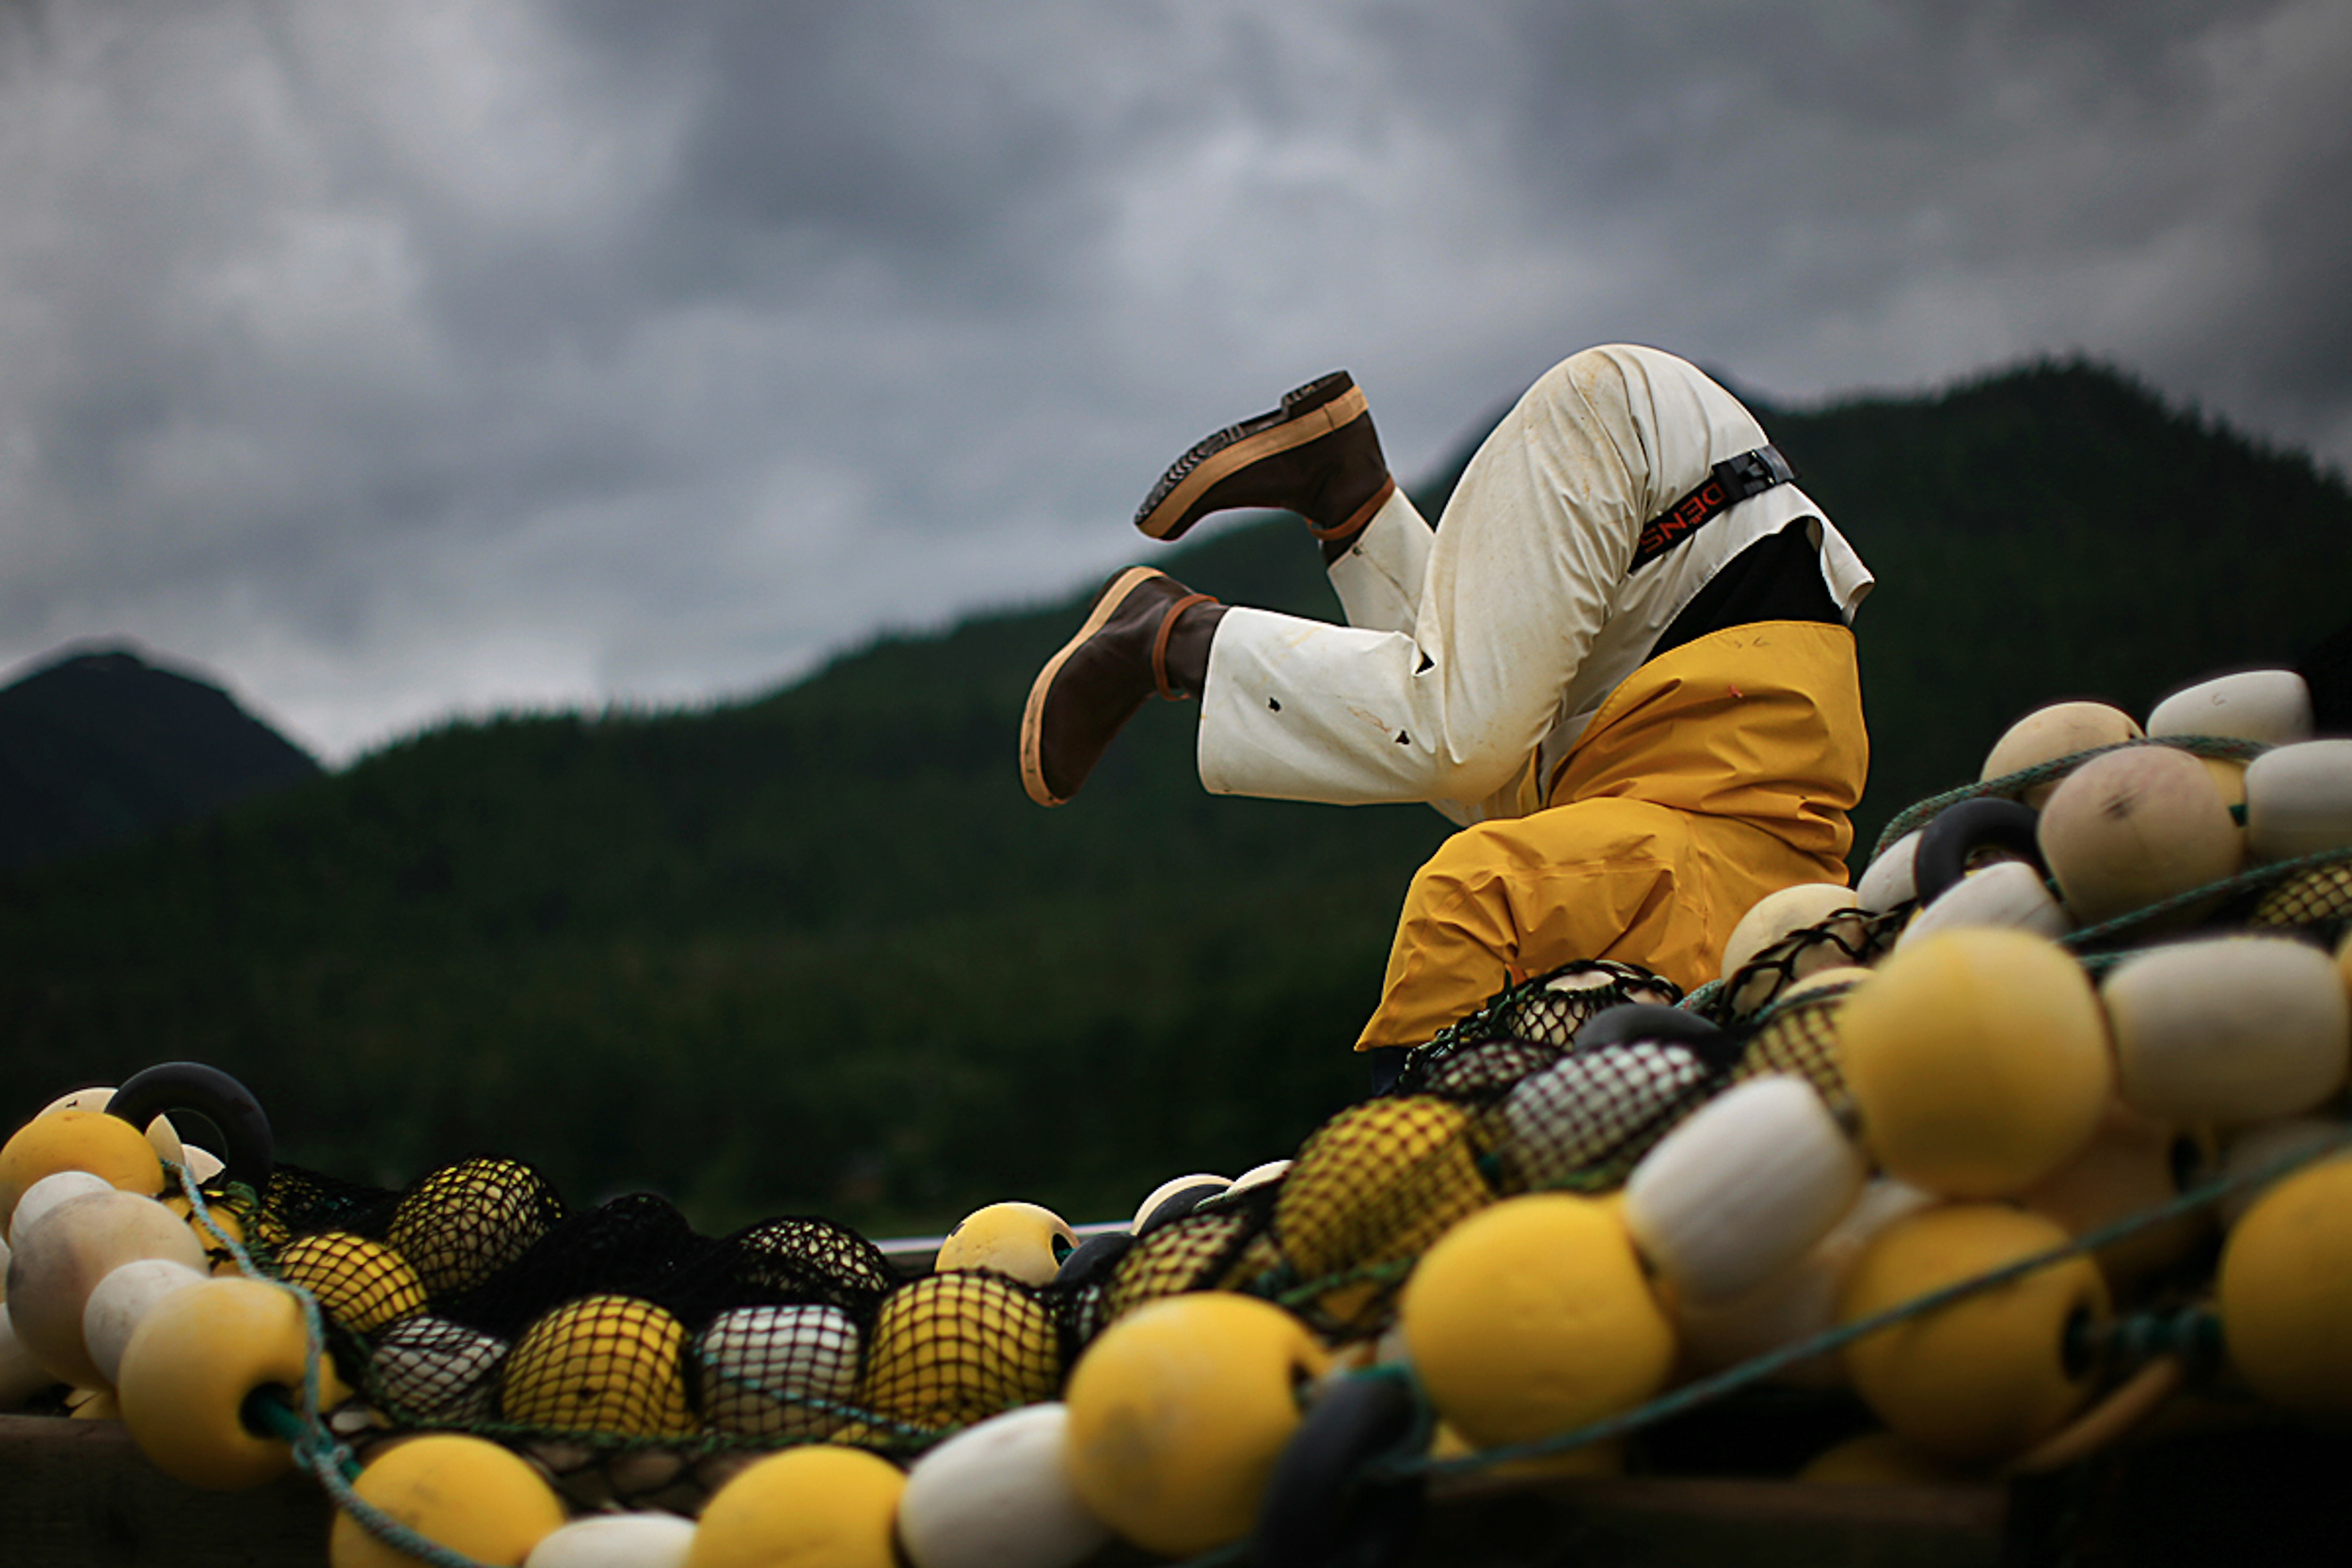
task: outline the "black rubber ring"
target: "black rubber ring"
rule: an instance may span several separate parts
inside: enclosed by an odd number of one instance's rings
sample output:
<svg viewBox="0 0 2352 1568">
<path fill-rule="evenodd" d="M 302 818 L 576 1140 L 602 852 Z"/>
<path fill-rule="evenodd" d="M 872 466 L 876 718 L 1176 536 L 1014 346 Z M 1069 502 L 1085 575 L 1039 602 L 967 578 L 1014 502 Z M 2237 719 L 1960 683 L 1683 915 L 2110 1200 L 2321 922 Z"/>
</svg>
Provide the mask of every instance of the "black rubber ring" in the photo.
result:
<svg viewBox="0 0 2352 1568">
<path fill-rule="evenodd" d="M 219 1151 L 224 1163 L 220 1180 L 247 1183 L 259 1190 L 274 1170 L 274 1138 L 268 1118 L 256 1098 L 241 1082 L 216 1069 L 192 1061 L 156 1065 L 133 1075 L 119 1087 L 107 1105 L 108 1113 L 142 1130 L 157 1116 L 183 1110 L 205 1117 L 216 1127 L 229 1147 Z"/>
<path fill-rule="evenodd" d="M 1420 1476 L 1368 1484 L 1360 1477 L 1367 1464 L 1418 1439 L 1422 1423 L 1410 1382 L 1391 1370 L 1339 1379 L 1316 1400 L 1280 1454 L 1266 1489 L 1251 1541 L 1249 1561 L 1266 1568 L 1386 1568 L 1403 1558 L 1425 1500 L 1426 1483 Z"/>
<path fill-rule="evenodd" d="M 1628 1002 L 1606 1009 L 1591 1017 L 1572 1037 L 1571 1053 L 1580 1053 L 1608 1046 L 1637 1043 L 1659 1043 L 1684 1046 L 1711 1065 L 1724 1065 L 1738 1055 L 1737 1047 L 1724 1029 L 1700 1014 L 1671 1005 Z"/>
<path fill-rule="evenodd" d="M 2047 868 L 2037 840 L 2039 813 L 2019 802 L 1992 796 L 1958 802 L 1937 815 L 1923 830 L 1915 851 L 1915 881 L 1917 902 L 1923 908 L 1963 879 L 1971 854 L 1987 847 L 2005 849 L 2026 859 L 2046 878 Z"/>
<path fill-rule="evenodd" d="M 1114 1231 L 1091 1237 L 1082 1243 L 1064 1259 L 1056 1275 L 1055 1284 L 1058 1288 L 1077 1289 L 1107 1277 L 1134 1243 L 1135 1237 L 1126 1231 Z"/>
</svg>

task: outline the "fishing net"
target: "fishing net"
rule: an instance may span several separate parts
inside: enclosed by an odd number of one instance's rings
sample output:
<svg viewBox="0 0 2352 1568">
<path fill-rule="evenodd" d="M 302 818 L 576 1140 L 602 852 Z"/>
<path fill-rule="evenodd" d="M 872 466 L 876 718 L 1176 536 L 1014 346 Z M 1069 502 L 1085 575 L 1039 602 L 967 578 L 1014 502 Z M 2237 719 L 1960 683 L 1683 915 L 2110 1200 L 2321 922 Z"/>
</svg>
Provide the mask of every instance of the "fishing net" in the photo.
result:
<svg viewBox="0 0 2352 1568">
<path fill-rule="evenodd" d="M 1064 1357 L 1060 1326 L 1036 1291 L 1017 1282 L 982 1271 L 938 1274 L 903 1285 L 883 1301 L 876 1318 L 856 1404 L 874 1418 L 875 1429 L 863 1436 L 876 1447 L 918 1447 L 932 1437 L 1019 1405 L 1052 1398 L 1059 1385 Z"/>
<path fill-rule="evenodd" d="M 1907 906 L 1881 913 L 1853 910 L 1840 911 L 1766 945 L 1733 974 L 1724 977 L 1696 1005 L 1710 1017 L 1728 1022 L 1756 1017 L 1804 979 L 1829 969 L 1871 965 L 1889 952 L 1914 911 Z"/>
<path fill-rule="evenodd" d="M 1452 1025 L 1411 1053 L 1392 1093 L 1410 1094 L 1438 1089 L 1434 1079 L 1455 1056 L 1496 1042 L 1509 1041 L 1564 1052 L 1587 1021 L 1611 1008 L 1630 1003 L 1671 1005 L 1682 1000 L 1682 991 L 1669 980 L 1640 966 L 1603 959 L 1573 960 L 1499 992 L 1479 1009 Z M 1490 1070 L 1472 1072 L 1467 1082 L 1474 1086 L 1449 1091 L 1472 1093 L 1492 1085 Z M 1511 1059 L 1493 1055 L 1489 1064 Z"/>
<path fill-rule="evenodd" d="M 2312 867 L 2285 878 L 2262 894 L 2247 917 L 2246 925 L 2255 928 L 2307 927 L 2323 940 L 2334 942 L 2352 922 L 2352 862 L 2340 861 Z"/>
</svg>

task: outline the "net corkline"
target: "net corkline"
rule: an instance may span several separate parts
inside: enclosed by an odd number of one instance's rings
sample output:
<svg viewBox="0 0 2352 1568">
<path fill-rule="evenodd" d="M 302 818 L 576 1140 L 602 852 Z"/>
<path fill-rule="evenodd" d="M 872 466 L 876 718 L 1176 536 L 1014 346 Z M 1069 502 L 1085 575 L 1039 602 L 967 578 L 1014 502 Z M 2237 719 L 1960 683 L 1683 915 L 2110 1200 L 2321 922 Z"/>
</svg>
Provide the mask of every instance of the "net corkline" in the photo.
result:
<svg viewBox="0 0 2352 1568">
<path fill-rule="evenodd" d="M 1655 1104 L 1603 1108 L 1618 1117 L 1579 1165 L 1522 1180 L 1499 1164 L 1490 1131 L 1502 1092 L 1574 1057 L 1567 1045 L 1594 1008 L 1632 999 L 1737 1026 L 1743 1048 L 1786 1017 L 1835 999 L 1850 987 L 1834 983 L 1785 1000 L 1801 947 L 1836 942 L 1843 962 L 1863 963 L 1889 947 L 1911 906 L 1874 914 L 1860 911 L 1768 947 L 1750 967 L 1688 993 L 1635 966 L 1587 961 L 1505 989 L 1414 1053 L 1400 1090 L 1447 1090 L 1461 1122 L 1388 1175 L 1402 1191 L 1466 1160 L 1486 1190 L 1598 1190 L 1615 1184 L 1658 1132 L 1753 1069 L 1719 1063 L 1669 1079 L 1610 1087 L 1619 1097 L 1648 1093 Z M 1052 1396 L 1060 1375 L 1095 1329 L 1145 1298 L 1196 1289 L 1239 1289 L 1272 1300 L 1339 1338 L 1359 1338 L 1432 1240 L 1302 1271 L 1279 1243 L 1266 1194 L 1244 1207 L 1215 1205 L 1141 1239 L 1114 1275 L 1075 1291 L 1023 1292 L 1049 1314 L 1050 1353 L 1026 1387 L 996 1407 Z M 1744 1360 L 1577 1430 L 1445 1459 L 1391 1450 L 1363 1465 L 1357 1485 L 1443 1479 L 1568 1453 L 1690 1413 L 1864 1337 L 2185 1216 L 2352 1148 L 2350 1132 L 2197 1184 L 2173 1198 L 1997 1269 Z M 257 1392 L 243 1413 L 248 1424 L 288 1442 L 297 1464 L 370 1535 L 437 1568 L 485 1568 L 473 1560 L 420 1535 L 353 1491 L 359 1465 L 323 1406 L 325 1373 L 338 1346 L 365 1354 L 312 1291 L 266 1262 L 294 1236 L 266 1192 L 231 1184 L 208 1195 L 188 1169 L 172 1167 L 197 1225 L 242 1273 L 294 1293 L 308 1338 L 301 1388 Z M 500 1441 L 570 1438 L 607 1455 L 654 1450 L 689 1457 L 771 1451 L 851 1430 L 859 1442 L 904 1458 L 993 1413 L 985 1402 L 959 1410 L 951 1398 L 924 1421 L 877 1408 L 870 1381 L 863 1402 L 774 1386 L 740 1370 L 701 1365 L 710 1386 L 730 1387 L 825 1424 L 823 1432 L 610 1432 L 470 1418 L 401 1425 L 463 1431 Z M 852 1308 L 856 1353 L 871 1362 L 880 1304 L 920 1281 L 898 1282 L 873 1244 L 824 1221 L 775 1221 L 832 1234 L 787 1238 L 813 1247 L 831 1273 L 788 1251 L 766 1256 L 752 1300 L 818 1300 Z M 2093 974 L 2129 955 L 2099 949 L 2181 911 L 2238 899 L 2352 861 L 2349 848 L 2264 865 L 2058 939 Z M 2095 749 L 1932 797 L 1898 815 L 1880 836 L 1879 852 L 1954 803 L 2021 793 L 2106 752 L 2157 743 L 2143 740 Z M 392 1197 L 283 1166 L 304 1230 L 346 1223 Z M 2314 933 L 2352 923 L 2352 877 L 2338 875 L 2300 920 Z M 2268 748 L 2234 739 L 2191 736 L 2161 741 L 2201 755 L 2245 761 Z M 1727 982 L 1742 997 L 1755 972 L 1779 965 L 1763 1002 L 1736 1016 L 1725 1005 Z M 1770 1069 L 1819 1075 L 1801 1030 Z M 535 1243 L 587 1216 L 565 1216 L 550 1193 Z M 1243 1560 L 1246 1543 L 1195 1559 L 1186 1568 L 1213 1568 Z M 660 1283 L 691 1291 L 692 1267 L 675 1264 Z M 2193 1307 L 2175 1310 L 2213 1337 L 2210 1311 Z M 1581 988 L 1563 997 L 1544 985 L 1572 971 Z M 1435 1418 L 1416 1386 L 1417 1441 Z M 511 1336 L 524 1310 L 497 1302 Z M 1391 1366 L 1354 1375 L 1403 1376 L 1410 1371 Z M 967 1276 L 1014 1292 L 1021 1289 L 986 1275 Z M 218 1203 L 239 1223 L 233 1231 L 214 1214 Z M 411 1186 L 411 1193 L 450 1172 L 447 1166 Z M 455 1297 L 480 1309 L 481 1291 Z M 2109 1325 L 2123 1337 L 2137 1319 Z"/>
</svg>

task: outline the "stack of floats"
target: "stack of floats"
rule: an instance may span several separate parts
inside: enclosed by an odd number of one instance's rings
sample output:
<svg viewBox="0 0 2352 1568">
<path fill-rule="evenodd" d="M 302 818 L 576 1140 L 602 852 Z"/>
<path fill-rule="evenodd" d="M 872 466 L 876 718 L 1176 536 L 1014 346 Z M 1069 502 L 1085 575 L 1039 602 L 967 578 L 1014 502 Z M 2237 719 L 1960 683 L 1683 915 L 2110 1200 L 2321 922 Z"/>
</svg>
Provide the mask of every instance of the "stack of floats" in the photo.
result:
<svg viewBox="0 0 2352 1568">
<path fill-rule="evenodd" d="M 1613 1472 L 1649 1415 L 1750 1377 L 1852 1388 L 1884 1428 L 1820 1453 L 1801 1479 L 1899 1483 L 1994 1477 L 2072 1463 L 2170 1401 L 2221 1397 L 2329 1418 L 2352 1409 L 2352 739 L 2315 739 L 2299 676 L 2265 670 L 2191 687 L 2139 721 L 2095 702 L 2041 709 L 1999 738 L 1978 784 L 1912 814 L 1855 883 L 1775 893 L 1732 931 L 1718 980 L 1692 996 L 1631 964 L 1580 962 L 1511 990 L 1413 1054 L 1396 1090 L 1334 1116 L 1288 1162 L 1167 1183 L 1122 1230 L 1088 1240 L 1035 1204 L 993 1204 L 957 1227 L 929 1276 L 901 1280 L 869 1242 L 820 1219 L 774 1219 L 714 1243 L 649 1196 L 575 1214 L 521 1162 L 475 1157 L 389 1194 L 183 1143 L 151 1084 L 66 1096 L 0 1149 L 0 1219 L 10 1245 L 0 1401 L 119 1418 L 157 1466 L 200 1487 L 250 1487 L 307 1460 L 327 1482 L 357 1470 L 329 1545 L 337 1568 L 405 1561 L 388 1519 L 467 1560 L 539 1568 L 808 1562 L 1057 1568 L 1123 1541 L 1173 1559 L 1248 1544 L 1258 1561 L 1317 1560 L 1342 1537 L 1401 1539 L 1429 1475 L 1483 1466 L 1542 1474 Z"/>
</svg>

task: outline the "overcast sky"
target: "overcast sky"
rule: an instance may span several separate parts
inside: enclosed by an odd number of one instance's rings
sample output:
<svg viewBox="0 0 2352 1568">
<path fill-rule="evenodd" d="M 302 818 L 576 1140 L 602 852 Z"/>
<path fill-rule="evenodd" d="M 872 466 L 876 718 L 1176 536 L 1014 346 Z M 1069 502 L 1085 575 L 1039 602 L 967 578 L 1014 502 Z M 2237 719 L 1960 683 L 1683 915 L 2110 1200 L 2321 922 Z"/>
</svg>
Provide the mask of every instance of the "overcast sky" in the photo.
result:
<svg viewBox="0 0 2352 1568">
<path fill-rule="evenodd" d="M 1161 467 L 1196 437 L 1340 365 L 1366 387 L 1392 462 L 1409 477 L 1557 357 L 1597 341 L 1656 342 L 1783 400 L 1931 386 L 2039 353 L 2090 352 L 2272 439 L 2352 467 L 2352 8 L 2342 0 L 1708 3 L 1705 0 L 879 0 L 720 4 L 612 0 L 19 0 L 0 24 L 0 672 L 72 640 L 124 641 L 226 683 L 251 707 L 336 763 L 451 714 L 521 705 L 698 701 L 763 689 L 874 631 L 1056 594 L 1150 551 L 1126 520 Z"/>
</svg>

